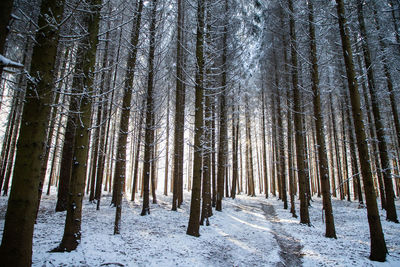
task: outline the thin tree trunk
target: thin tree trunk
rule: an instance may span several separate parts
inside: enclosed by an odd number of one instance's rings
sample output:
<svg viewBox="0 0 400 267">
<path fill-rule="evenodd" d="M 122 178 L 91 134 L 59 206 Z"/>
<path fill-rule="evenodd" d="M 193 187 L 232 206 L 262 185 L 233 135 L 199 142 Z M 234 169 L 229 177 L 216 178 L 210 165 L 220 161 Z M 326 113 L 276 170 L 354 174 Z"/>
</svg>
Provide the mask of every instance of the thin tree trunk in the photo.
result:
<svg viewBox="0 0 400 267">
<path fill-rule="evenodd" d="M 203 148 L 201 140 L 203 136 L 203 86 L 204 64 L 204 56 L 203 52 L 204 46 L 204 22 L 205 0 L 198 0 L 197 5 L 197 22 L 196 45 L 196 62 L 195 89 L 195 127 L 194 146 L 193 169 L 193 183 L 190 208 L 190 216 L 187 230 L 187 234 L 192 236 L 199 237 L 200 202 L 202 166 L 202 156 Z"/>
<path fill-rule="evenodd" d="M 227 103 L 226 105 L 227 97 L 227 56 L 227 15 L 228 7 L 227 0 L 224 1 L 225 14 L 223 28 L 222 44 L 221 67 L 221 86 L 220 101 L 219 136 L 218 159 L 217 182 L 216 211 L 222 211 L 222 201 L 224 193 L 224 181 L 226 176 L 227 152 L 227 148 L 228 144 L 227 139 Z"/>
<path fill-rule="evenodd" d="M 157 204 L 156 192 L 157 186 L 157 173 L 156 175 L 157 169 L 157 160 L 156 162 L 157 154 L 157 142 L 152 148 L 152 154 L 151 159 L 152 157 L 151 164 L 151 174 L 150 178 L 151 180 L 151 184 L 152 202 L 153 204 Z M 152 125 L 155 125 L 154 120 L 154 116 Z M 155 140 L 157 140 L 157 133 L 156 131 L 156 136 Z"/>
<path fill-rule="evenodd" d="M 116 208 L 116 213 L 114 227 L 114 234 L 119 234 L 120 230 L 122 206 L 122 199 L 125 186 L 126 164 L 126 159 L 127 141 L 129 130 L 129 126 L 131 106 L 131 101 L 133 88 L 134 72 L 136 64 L 139 36 L 143 4 L 143 0 L 140 0 L 137 7 L 135 21 L 133 25 L 131 40 L 132 49 L 127 62 L 127 66 L 126 79 L 123 93 L 122 108 L 120 115 L 120 124 L 117 142 L 117 155 L 115 172 L 116 188 L 114 189 L 116 192 L 116 200 L 115 204 Z"/>
<path fill-rule="evenodd" d="M 297 168 L 299 187 L 300 209 L 300 223 L 310 225 L 310 221 L 308 209 L 306 187 L 306 172 L 304 164 L 304 150 L 303 133 L 302 135 L 303 127 L 301 109 L 301 98 L 300 91 L 298 87 L 297 53 L 297 49 L 295 27 L 294 13 L 292 0 L 288 0 L 290 15 L 289 13 L 290 21 L 290 29 L 291 51 L 291 61 L 292 67 L 291 71 L 292 77 L 293 94 L 294 106 L 294 120 L 295 140 L 296 146 Z"/>
<path fill-rule="evenodd" d="M 153 0 L 151 3 L 151 13 L 150 30 L 149 45 L 148 66 L 147 89 L 146 103 L 145 138 L 144 151 L 143 174 L 143 205 L 141 214 L 142 216 L 150 214 L 149 198 L 150 184 L 150 169 L 152 160 L 151 155 L 154 145 L 154 101 L 153 97 L 154 75 L 154 68 L 155 46 L 156 25 L 157 5 L 157 0 Z"/>
<path fill-rule="evenodd" d="M 164 195 L 167 196 L 168 194 L 168 182 L 169 176 L 168 178 L 169 172 L 169 144 L 170 128 L 169 124 L 170 110 L 170 91 L 168 87 L 167 96 L 167 106 L 166 125 L 166 149 L 165 147 L 166 152 L 165 157 L 165 165 L 164 184 Z"/>
<path fill-rule="evenodd" d="M 137 136 L 137 140 L 135 156 L 134 171 L 133 176 L 134 174 L 133 181 L 133 185 L 131 193 L 131 201 L 135 201 L 135 196 L 137 189 L 138 185 L 138 181 L 139 165 L 139 160 L 141 143 L 142 133 L 142 127 L 143 123 L 144 113 L 142 110 L 144 108 L 145 104 L 145 97 L 142 101 L 142 104 L 140 110 L 140 117 L 138 127 Z"/>
<path fill-rule="evenodd" d="M 321 109 L 321 104 L 319 84 L 319 77 L 315 34 L 313 1 L 311 0 L 308 3 L 310 46 L 310 60 L 312 64 L 310 72 L 311 72 L 313 96 L 313 101 L 316 133 L 319 161 L 319 166 L 321 181 L 323 204 L 323 208 L 325 212 L 325 236 L 331 238 L 336 238 L 336 233 L 334 223 L 331 200 L 329 179 L 328 162 L 325 141 L 325 136 L 323 122 L 323 117 Z"/>
<path fill-rule="evenodd" d="M 280 197 L 284 204 L 284 209 L 288 208 L 287 194 L 286 177 L 285 155 L 284 146 L 284 136 L 282 133 L 278 135 L 277 145 L 278 155 L 279 172 L 279 176 L 278 180 L 280 181 Z M 275 92 L 277 100 L 277 127 L 280 132 L 283 130 L 283 124 L 282 122 L 283 112 L 281 108 L 281 100 L 280 91 L 278 88 L 279 84 L 276 84 Z M 277 64 L 277 62 L 274 63 Z"/>
<path fill-rule="evenodd" d="M 183 29 L 184 25 L 184 15 L 183 0 L 178 0 L 177 7 L 178 7 L 177 28 L 177 56 L 176 73 L 177 77 L 176 82 L 175 118 L 174 143 L 173 172 L 172 179 L 173 187 L 172 210 L 176 211 L 179 206 L 179 197 L 183 189 L 183 176 L 184 142 L 185 109 L 185 96 L 184 73 L 183 67 L 184 67 L 183 35 L 184 33 Z"/>
<path fill-rule="evenodd" d="M 266 126 L 265 115 L 266 109 L 265 111 L 266 106 L 265 99 L 264 86 L 262 89 L 262 96 L 261 94 L 262 100 L 262 135 L 263 157 L 262 155 L 263 161 L 263 173 L 264 185 L 264 189 L 265 197 L 268 198 L 269 189 L 268 184 L 268 178 L 267 159 L 266 139 Z M 239 126 L 240 125 L 236 126 L 239 127 Z"/>
<path fill-rule="evenodd" d="M 202 172 L 203 176 L 202 187 L 202 208 L 201 212 L 200 225 L 204 225 L 204 220 L 206 220 L 206 224 L 208 227 L 209 223 L 208 217 L 212 216 L 211 189 L 211 149 L 210 151 L 211 143 L 211 136 L 212 118 L 211 95 L 205 94 L 204 99 L 205 97 L 204 126 L 205 126 L 203 132 L 204 136 L 203 147 L 203 168 Z M 210 11 L 207 5 L 206 9 L 207 15 L 207 22 L 209 21 L 210 15 Z M 210 73 L 210 68 L 207 68 L 206 73 L 206 78 Z M 208 43 L 209 38 L 206 37 Z M 208 28 L 207 30 L 207 36 L 208 34 Z"/>
<path fill-rule="evenodd" d="M 237 111 L 236 110 L 235 106 L 233 106 L 232 121 L 232 184 L 231 195 L 232 199 L 234 199 L 236 195 L 237 189 L 236 185 L 237 183 L 239 174 L 238 169 L 238 145 L 239 137 L 238 139 L 239 123 L 239 115 Z"/>
</svg>

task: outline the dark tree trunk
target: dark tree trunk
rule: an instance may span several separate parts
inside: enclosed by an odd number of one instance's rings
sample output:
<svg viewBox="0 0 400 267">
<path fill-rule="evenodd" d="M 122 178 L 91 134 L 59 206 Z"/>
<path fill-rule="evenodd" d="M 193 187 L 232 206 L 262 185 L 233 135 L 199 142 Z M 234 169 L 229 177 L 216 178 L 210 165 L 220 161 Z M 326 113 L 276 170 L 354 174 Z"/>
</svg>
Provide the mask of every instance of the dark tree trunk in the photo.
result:
<svg viewBox="0 0 400 267">
<path fill-rule="evenodd" d="M 291 61 L 292 67 L 291 71 L 292 77 L 293 94 L 294 106 L 293 105 L 294 113 L 294 120 L 295 140 L 296 146 L 297 168 L 299 187 L 300 209 L 300 223 L 310 225 L 310 221 L 308 209 L 306 186 L 306 170 L 304 164 L 304 150 L 303 133 L 302 135 L 303 127 L 301 109 L 301 98 L 300 91 L 298 87 L 298 74 L 296 34 L 295 31 L 295 22 L 293 12 L 294 12 L 292 0 L 288 0 L 290 15 L 290 29 L 291 51 Z"/>
<path fill-rule="evenodd" d="M 367 71 L 368 84 L 372 105 L 372 110 L 374 115 L 378 145 L 379 155 L 382 169 L 384 186 L 385 186 L 386 207 L 386 219 L 395 223 L 399 223 L 397 216 L 394 200 L 394 193 L 392 179 L 391 168 L 385 136 L 385 131 L 380 113 L 380 107 L 378 102 L 378 98 L 375 86 L 375 80 L 368 43 L 368 39 L 364 19 L 362 2 L 359 0 L 357 1 L 358 11 L 358 18 L 360 26 L 360 31 L 362 38 L 362 45 L 365 63 Z M 376 22 L 377 20 L 376 9 L 374 12 Z"/>
<path fill-rule="evenodd" d="M 150 31 L 149 44 L 148 67 L 147 88 L 146 105 L 145 136 L 144 151 L 143 174 L 143 205 L 141 214 L 142 216 L 150 214 L 149 198 L 150 186 L 150 169 L 152 160 L 151 155 L 154 148 L 154 101 L 153 97 L 154 75 L 154 68 L 155 46 L 156 23 L 157 7 L 157 0 L 153 0 L 151 3 L 151 12 Z"/>
<path fill-rule="evenodd" d="M 263 156 L 262 155 L 263 163 L 263 171 L 264 189 L 265 197 L 268 198 L 268 194 L 269 189 L 268 182 L 268 178 L 267 159 L 266 138 L 266 126 L 265 115 L 266 109 L 265 111 L 266 106 L 265 99 L 264 86 L 262 89 L 262 96 L 261 94 L 262 100 L 262 142 L 263 150 L 262 148 Z M 238 132 L 239 125 L 237 125 L 237 130 Z M 236 135 L 237 137 L 235 138 L 238 138 L 238 134 Z"/>
<path fill-rule="evenodd" d="M 101 0 L 91 0 L 89 9 L 94 15 L 85 17 L 84 24 L 87 28 L 89 33 L 83 40 L 78 50 L 78 55 L 77 64 L 75 68 L 75 75 L 73 83 L 74 93 L 78 95 L 73 97 L 72 101 L 76 101 L 79 113 L 74 114 L 73 121 L 76 126 L 76 132 L 74 140 L 73 163 L 71 175 L 68 205 L 65 225 L 63 237 L 59 246 L 52 251 L 56 252 L 71 251 L 76 249 L 80 241 L 81 237 L 82 202 L 84 193 L 87 168 L 89 137 L 90 133 L 89 129 L 91 121 L 91 113 L 90 92 L 93 88 L 94 72 L 96 57 L 100 16 Z"/>
<path fill-rule="evenodd" d="M 217 185 L 216 208 L 217 211 L 222 211 L 222 201 L 224 194 L 224 181 L 226 177 L 227 151 L 227 103 L 226 105 L 227 97 L 227 65 L 227 24 L 227 0 L 225 0 L 224 4 L 225 14 L 223 28 L 222 44 L 221 67 L 221 87 L 220 100 L 219 137 L 218 156 Z"/>
<path fill-rule="evenodd" d="M 142 129 L 144 113 L 142 110 L 144 108 L 145 104 L 145 97 L 142 102 L 138 127 L 137 136 L 137 142 L 136 147 L 135 158 L 133 176 L 133 184 L 131 194 L 131 201 L 135 201 L 135 196 L 137 188 L 138 183 L 139 163 L 140 149 L 141 145 L 142 133 Z"/>
<path fill-rule="evenodd" d="M 64 211 L 67 209 L 69 188 L 71 175 L 73 158 L 73 145 L 76 128 L 70 114 L 67 119 L 64 141 L 63 145 L 61 161 L 60 166 L 60 173 L 58 191 L 57 197 L 56 212 Z M 71 101 L 70 108 L 73 108 L 72 103 Z"/>
<path fill-rule="evenodd" d="M 58 28 L 48 25 L 47 16 L 54 18 L 57 22 L 61 21 L 64 7 L 64 1 L 43 0 L 41 4 L 40 15 L 38 23 L 39 27 L 35 37 L 36 43 L 33 50 L 31 69 L 31 78 L 39 82 L 33 83 L 29 82 L 24 105 L 18 142 L 12 186 L 8 203 L 0 253 L 0 257 L 4 266 L 30 266 L 32 257 L 32 245 L 33 229 L 37 204 L 37 190 L 40 180 L 41 158 L 43 154 L 47 128 L 51 109 L 50 105 L 52 97 L 51 93 L 54 75 L 53 70 L 55 66 L 58 41 Z M 9 16 L 0 16 L 8 21 Z"/>
<path fill-rule="evenodd" d="M 193 183 L 190 208 L 190 217 L 186 234 L 193 236 L 198 237 L 200 236 L 199 230 L 200 212 L 200 201 L 202 170 L 201 171 L 202 163 L 202 155 L 203 149 L 201 140 L 203 136 L 203 86 L 204 64 L 204 56 L 203 52 L 204 46 L 204 22 L 205 0 L 198 0 L 197 7 L 197 22 L 196 45 L 196 62 L 195 89 L 195 126 L 193 168 Z"/>
<path fill-rule="evenodd" d="M 361 171 L 363 179 L 366 198 L 368 219 L 371 239 L 371 250 L 370 259 L 376 261 L 385 261 L 387 252 L 386 244 L 385 242 L 376 201 L 376 195 L 374 189 L 372 176 L 369 162 L 365 131 L 362 116 L 360 101 L 360 96 L 358 90 L 358 85 L 356 81 L 351 46 L 347 25 L 343 0 L 336 0 L 338 20 L 342 43 L 343 55 L 345 61 L 351 104 L 357 142 L 361 166 Z"/>
<path fill-rule="evenodd" d="M 168 194 L 168 190 L 169 170 L 169 148 L 170 128 L 169 122 L 170 114 L 170 91 L 168 88 L 167 97 L 167 106 L 166 125 L 166 146 L 165 150 L 166 150 L 165 160 L 165 164 L 164 183 L 164 195 L 167 196 Z"/>
<path fill-rule="evenodd" d="M 116 199 L 115 203 L 116 209 L 116 213 L 114 227 L 114 234 L 119 234 L 120 232 L 121 215 L 122 207 L 122 199 L 125 186 L 126 164 L 126 160 L 127 140 L 129 131 L 130 111 L 133 87 L 134 71 L 135 70 L 137 53 L 141 20 L 141 16 L 143 5 L 143 0 L 140 0 L 137 7 L 135 21 L 133 25 L 131 40 L 132 49 L 127 62 L 127 66 L 126 79 L 123 94 L 122 110 L 120 114 L 120 125 L 117 142 L 117 156 L 115 174 L 116 188 L 113 189 L 116 191 Z"/>
<path fill-rule="evenodd" d="M 176 81 L 175 118 L 174 146 L 173 169 L 172 184 L 173 182 L 173 193 L 172 210 L 176 211 L 179 206 L 179 197 L 183 189 L 183 169 L 184 147 L 184 136 L 185 114 L 185 101 L 184 68 L 183 34 L 184 34 L 184 15 L 183 0 L 178 0 L 177 7 L 178 5 L 177 30 L 177 56 L 176 73 L 177 77 Z"/>
<path fill-rule="evenodd" d="M 311 73 L 312 80 L 313 100 L 315 123 L 317 142 L 319 161 L 319 166 L 321 181 L 323 204 L 323 209 L 325 212 L 325 224 L 326 228 L 325 232 L 325 236 L 331 238 L 336 238 L 336 235 L 334 223 L 334 219 L 332 209 L 330 189 L 329 178 L 328 162 L 325 141 L 325 136 L 323 122 L 323 117 L 321 109 L 321 105 L 319 83 L 319 77 L 317 57 L 317 51 L 315 35 L 313 0 L 308 1 L 310 46 L 310 49 Z"/>
</svg>

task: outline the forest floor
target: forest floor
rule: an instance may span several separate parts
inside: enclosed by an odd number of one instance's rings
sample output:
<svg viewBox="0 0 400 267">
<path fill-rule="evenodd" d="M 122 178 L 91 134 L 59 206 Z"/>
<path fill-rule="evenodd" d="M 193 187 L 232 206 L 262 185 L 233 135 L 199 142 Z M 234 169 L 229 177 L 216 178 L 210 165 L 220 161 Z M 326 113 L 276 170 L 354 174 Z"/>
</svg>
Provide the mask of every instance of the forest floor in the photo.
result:
<svg viewBox="0 0 400 267">
<path fill-rule="evenodd" d="M 185 192 L 185 201 L 178 213 L 171 211 L 171 196 L 158 195 L 158 204 L 151 204 L 151 215 L 140 217 L 141 203 L 124 201 L 120 235 L 113 235 L 113 228 L 115 209 L 109 206 L 111 195 L 105 195 L 102 200 L 100 211 L 96 211 L 96 205 L 84 200 L 82 228 L 82 240 L 76 251 L 68 253 L 49 253 L 48 251 L 56 247 L 62 238 L 65 213 L 54 213 L 56 194 L 54 191 L 49 197 L 44 195 L 35 229 L 33 245 L 33 266 L 302 266 L 400 266 L 400 225 L 385 221 L 383 212 L 381 216 L 385 237 L 390 254 L 385 263 L 369 262 L 369 236 L 366 209 L 357 209 L 357 202 L 350 202 L 333 199 L 335 222 L 338 239 L 324 239 L 324 225 L 322 221 L 322 203 L 320 198 L 315 197 L 310 208 L 311 227 L 299 224 L 299 219 L 293 218 L 288 210 L 284 210 L 282 202 L 273 197 L 268 199 L 262 196 L 252 197 L 240 195 L 234 200 L 226 198 L 223 202 L 223 212 L 215 212 L 210 219 L 210 226 L 202 226 L 200 230 L 201 237 L 197 238 L 186 235 L 186 230 L 189 213 L 189 194 Z M 0 196 L 0 235 L 2 235 L 7 198 Z M 397 199 L 398 215 L 400 215 L 400 201 Z"/>
</svg>

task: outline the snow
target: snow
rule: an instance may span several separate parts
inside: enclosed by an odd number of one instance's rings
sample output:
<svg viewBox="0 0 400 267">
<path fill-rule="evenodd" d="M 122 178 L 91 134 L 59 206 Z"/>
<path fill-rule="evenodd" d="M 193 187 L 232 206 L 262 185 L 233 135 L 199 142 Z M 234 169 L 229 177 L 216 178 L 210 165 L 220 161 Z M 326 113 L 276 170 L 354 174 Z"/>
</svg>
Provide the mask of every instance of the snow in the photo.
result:
<svg viewBox="0 0 400 267">
<path fill-rule="evenodd" d="M 400 224 L 391 223 L 385 220 L 385 211 L 380 209 L 381 221 L 389 254 L 385 263 L 372 262 L 368 259 L 370 250 L 369 231 L 366 208 L 358 209 L 358 201 L 349 202 L 344 200 L 332 199 L 333 211 L 337 239 L 324 238 L 325 225 L 322 221 L 322 199 L 314 197 L 309 210 L 312 227 L 305 226 L 298 223 L 299 219 L 293 218 L 288 210 L 284 210 L 282 202 L 276 201 L 269 201 L 275 208 L 279 218 L 286 225 L 285 229 L 296 238 L 300 239 L 303 245 L 302 253 L 304 266 L 400 266 Z M 396 200 L 397 214 L 400 215 L 400 201 Z M 296 213 L 299 217 L 299 202 L 297 201 Z"/>
<path fill-rule="evenodd" d="M 12 60 L 7 58 L 0 54 L 0 66 L 11 67 L 23 68 L 24 66 L 25 65 L 12 61 Z"/>
<path fill-rule="evenodd" d="M 134 203 L 124 200 L 122 210 L 121 235 L 113 235 L 115 209 L 109 206 L 111 196 L 107 194 L 102 198 L 100 211 L 96 211 L 96 204 L 89 203 L 85 196 L 82 220 L 82 240 L 76 251 L 61 253 L 48 253 L 61 242 L 66 213 L 55 213 L 56 192 L 54 187 L 50 196 L 43 195 L 37 223 L 35 227 L 33 246 L 33 266 L 278 266 L 282 266 L 284 249 L 278 239 L 301 244 L 300 260 L 304 266 L 400 266 L 400 224 L 388 223 L 382 218 L 382 223 L 390 255 L 385 263 L 369 262 L 369 233 L 365 209 L 357 209 L 357 203 L 333 199 L 335 221 L 338 240 L 324 238 L 324 226 L 321 220 L 322 200 L 315 197 L 310 212 L 312 227 L 298 224 L 299 219 L 292 218 L 288 210 L 283 210 L 282 202 L 274 198 L 266 199 L 262 196 L 250 198 L 240 194 L 235 200 L 224 199 L 222 212 L 213 211 L 214 215 L 210 219 L 210 226 L 201 226 L 199 238 L 185 235 L 189 216 L 190 194 L 185 192 L 185 203 L 177 212 L 171 211 L 171 196 L 158 195 L 158 204 L 151 204 L 151 215 L 140 217 L 141 203 Z M 0 196 L 0 234 L 2 235 L 7 198 Z"/>
</svg>

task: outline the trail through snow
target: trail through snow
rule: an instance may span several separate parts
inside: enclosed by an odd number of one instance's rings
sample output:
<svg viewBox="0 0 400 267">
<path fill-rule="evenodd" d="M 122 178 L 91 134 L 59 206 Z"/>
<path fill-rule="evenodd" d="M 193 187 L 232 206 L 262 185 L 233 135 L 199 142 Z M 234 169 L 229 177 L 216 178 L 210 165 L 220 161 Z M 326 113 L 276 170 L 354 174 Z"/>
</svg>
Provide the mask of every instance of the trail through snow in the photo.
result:
<svg viewBox="0 0 400 267">
<path fill-rule="evenodd" d="M 286 232 L 282 224 L 276 214 L 275 210 L 273 206 L 269 204 L 261 204 L 262 208 L 267 219 L 272 222 L 272 227 L 274 231 L 274 236 L 278 243 L 281 250 L 280 252 L 280 256 L 283 262 L 282 262 L 277 265 L 282 266 L 302 266 L 301 256 L 302 257 L 301 251 L 302 247 L 300 240 L 296 239 L 292 236 Z"/>
</svg>

